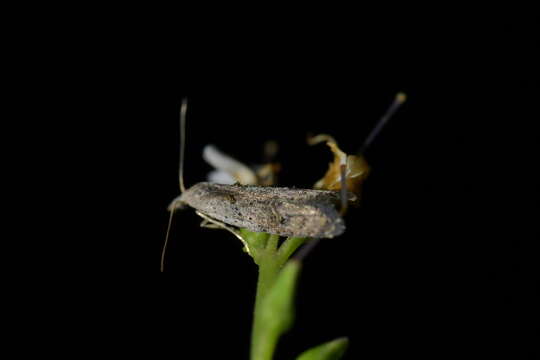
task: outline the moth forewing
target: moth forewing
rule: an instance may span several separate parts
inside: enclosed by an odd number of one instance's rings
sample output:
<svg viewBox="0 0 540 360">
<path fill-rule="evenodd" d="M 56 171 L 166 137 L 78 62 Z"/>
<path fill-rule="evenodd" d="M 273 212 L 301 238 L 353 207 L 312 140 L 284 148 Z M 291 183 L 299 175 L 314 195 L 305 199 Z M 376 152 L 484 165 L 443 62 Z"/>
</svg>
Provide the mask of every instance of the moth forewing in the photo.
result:
<svg viewBox="0 0 540 360">
<path fill-rule="evenodd" d="M 186 204 L 223 223 L 257 232 L 265 232 L 282 236 L 332 238 L 343 233 L 345 229 L 344 221 L 337 211 L 335 205 L 339 200 L 339 194 L 333 191 L 271 187 L 228 185 L 201 182 L 188 189 L 171 204 L 170 210 L 174 210 Z"/>
</svg>

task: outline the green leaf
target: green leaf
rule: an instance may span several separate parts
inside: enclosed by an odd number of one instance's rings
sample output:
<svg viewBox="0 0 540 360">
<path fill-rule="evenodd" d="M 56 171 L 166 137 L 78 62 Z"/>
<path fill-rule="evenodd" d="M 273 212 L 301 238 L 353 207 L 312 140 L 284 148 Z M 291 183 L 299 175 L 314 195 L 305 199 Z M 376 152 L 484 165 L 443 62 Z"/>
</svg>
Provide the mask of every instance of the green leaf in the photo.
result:
<svg viewBox="0 0 540 360">
<path fill-rule="evenodd" d="M 264 360 L 271 359 L 280 336 L 285 332 L 290 329 L 294 321 L 294 298 L 296 286 L 300 268 L 300 263 L 297 261 L 289 261 L 280 272 L 275 282 L 264 297 L 261 300 L 260 306 L 257 310 L 255 315 L 257 319 L 254 330 L 254 340 L 251 359 Z"/>
<path fill-rule="evenodd" d="M 348 338 L 339 338 L 332 341 L 328 342 L 307 350 L 298 357 L 297 360 L 338 360 L 342 357 L 346 350 L 348 346 Z"/>
</svg>

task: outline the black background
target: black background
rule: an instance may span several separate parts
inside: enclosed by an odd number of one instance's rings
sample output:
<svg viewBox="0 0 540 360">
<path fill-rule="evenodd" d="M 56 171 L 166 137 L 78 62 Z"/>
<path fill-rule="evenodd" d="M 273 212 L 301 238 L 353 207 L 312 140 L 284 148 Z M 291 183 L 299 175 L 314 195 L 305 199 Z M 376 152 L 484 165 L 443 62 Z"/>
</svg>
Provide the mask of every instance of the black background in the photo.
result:
<svg viewBox="0 0 540 360">
<path fill-rule="evenodd" d="M 262 161 L 262 143 L 272 138 L 280 143 L 281 185 L 309 187 L 323 175 L 332 156 L 325 146 L 310 147 L 305 144 L 306 133 L 331 133 L 345 152 L 355 152 L 399 90 L 408 94 L 408 100 L 365 154 L 373 170 L 365 185 L 361 207 L 346 216 L 347 232 L 337 239 L 323 240 L 305 260 L 297 297 L 297 317 L 293 330 L 283 337 L 278 347 L 277 358 L 290 358 L 309 347 L 340 336 L 350 336 L 351 344 L 345 359 L 402 357 L 533 358 L 534 314 L 531 310 L 536 289 L 533 223 L 536 163 L 532 160 L 537 137 L 530 129 L 537 92 L 529 24 L 517 21 L 433 20 L 419 24 L 411 20 L 387 29 L 346 21 L 336 27 L 321 23 L 286 31 L 275 24 L 259 34 L 244 28 L 206 33 L 203 25 L 175 32 L 173 23 L 117 31 L 99 45 L 100 53 L 80 51 L 89 63 L 79 69 L 85 76 L 71 80 L 97 90 L 74 94 L 85 106 L 72 114 L 88 125 L 75 131 L 76 142 L 89 142 L 83 162 L 98 167 L 99 171 L 82 171 L 80 177 L 90 181 L 88 214 L 76 213 L 86 224 L 77 229 L 78 243 L 69 247 L 70 261 L 85 272 L 73 284 L 82 285 L 82 297 L 90 301 L 76 313 L 75 324 L 100 325 L 86 347 L 90 350 L 112 344 L 111 352 L 147 352 L 156 358 L 167 352 L 181 358 L 210 358 L 220 353 L 227 358 L 247 359 L 257 269 L 235 238 L 224 232 L 199 228 L 200 219 L 190 210 L 176 214 L 164 274 L 159 273 L 160 253 L 168 220 L 167 205 L 178 193 L 179 108 L 182 97 L 188 97 L 185 179 L 188 186 L 204 179 L 210 168 L 201 157 L 202 148 L 210 142 L 248 165 Z"/>
</svg>

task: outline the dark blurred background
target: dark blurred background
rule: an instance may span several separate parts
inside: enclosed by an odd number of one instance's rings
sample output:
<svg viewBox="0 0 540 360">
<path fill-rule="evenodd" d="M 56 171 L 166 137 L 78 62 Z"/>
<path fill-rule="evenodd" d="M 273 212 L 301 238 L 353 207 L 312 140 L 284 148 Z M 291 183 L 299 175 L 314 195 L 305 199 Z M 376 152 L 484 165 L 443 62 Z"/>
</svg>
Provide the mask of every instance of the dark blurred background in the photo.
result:
<svg viewBox="0 0 540 360">
<path fill-rule="evenodd" d="M 279 143 L 280 185 L 308 188 L 323 175 L 332 156 L 325 146 L 308 147 L 305 134 L 324 132 L 335 136 L 344 152 L 356 152 L 398 91 L 406 92 L 408 100 L 365 154 L 373 170 L 365 185 L 361 206 L 346 214 L 347 232 L 341 237 L 322 241 L 306 259 L 298 291 L 296 324 L 279 344 L 277 358 L 290 358 L 307 348 L 336 337 L 349 336 L 352 342 L 345 359 L 402 357 L 437 358 L 448 356 L 484 358 L 502 355 L 508 358 L 532 358 L 534 315 L 530 309 L 536 287 L 533 219 L 536 192 L 534 152 L 539 137 L 529 127 L 537 118 L 529 107 L 537 102 L 537 79 L 532 69 L 531 27 L 514 21 L 482 23 L 459 21 L 440 22 L 435 19 L 414 27 L 412 23 L 386 29 L 345 21 L 337 27 L 317 26 L 281 32 L 275 28 L 256 35 L 245 29 L 207 34 L 200 28 L 190 28 L 173 37 L 167 24 L 108 39 L 106 55 L 97 62 L 106 69 L 106 77 L 97 69 L 90 70 L 89 81 L 101 83 L 101 90 L 89 98 L 107 104 L 94 115 L 105 124 L 92 148 L 103 157 L 100 174 L 94 175 L 102 197 L 86 220 L 94 224 L 73 262 L 91 257 L 90 278 L 99 273 L 107 282 L 95 284 L 105 293 L 98 301 L 114 314 L 102 324 L 106 334 L 127 334 L 125 348 L 169 352 L 180 358 L 209 358 L 217 352 L 228 358 L 247 359 L 257 269 L 236 239 L 226 232 L 199 228 L 200 219 L 190 210 L 175 215 L 164 273 L 158 271 L 168 218 L 167 205 L 178 193 L 179 132 L 178 115 L 181 98 L 188 97 L 185 181 L 188 186 L 204 180 L 210 169 L 200 155 L 205 144 L 212 144 L 247 164 L 261 163 L 264 141 L 275 140 Z M 115 342 L 114 335 L 102 335 L 97 338 Z M 148 340 L 157 334 L 159 342 Z M 184 355 L 197 350 L 199 355 Z"/>
</svg>

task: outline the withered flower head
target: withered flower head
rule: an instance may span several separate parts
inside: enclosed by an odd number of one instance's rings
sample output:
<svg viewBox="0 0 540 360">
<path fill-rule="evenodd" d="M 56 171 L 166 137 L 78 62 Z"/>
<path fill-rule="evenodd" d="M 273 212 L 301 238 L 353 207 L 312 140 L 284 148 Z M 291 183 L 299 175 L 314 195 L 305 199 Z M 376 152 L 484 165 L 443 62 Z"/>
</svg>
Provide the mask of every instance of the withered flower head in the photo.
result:
<svg viewBox="0 0 540 360">
<path fill-rule="evenodd" d="M 345 179 L 347 190 L 359 196 L 361 189 L 361 185 L 368 175 L 370 170 L 369 166 L 363 156 L 357 155 L 348 155 L 341 150 L 332 136 L 325 134 L 321 134 L 316 136 L 308 138 L 308 144 L 313 145 L 320 143 L 324 141 L 330 148 L 334 155 L 334 161 L 330 164 L 325 176 L 316 182 L 314 186 L 315 189 L 337 190 L 341 190 L 341 166 L 345 164 Z"/>
</svg>

